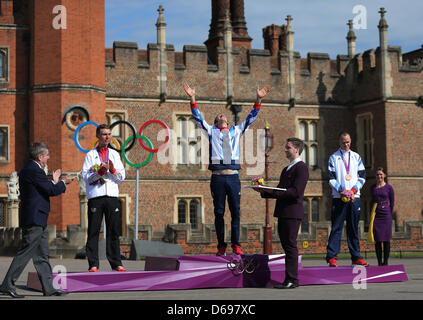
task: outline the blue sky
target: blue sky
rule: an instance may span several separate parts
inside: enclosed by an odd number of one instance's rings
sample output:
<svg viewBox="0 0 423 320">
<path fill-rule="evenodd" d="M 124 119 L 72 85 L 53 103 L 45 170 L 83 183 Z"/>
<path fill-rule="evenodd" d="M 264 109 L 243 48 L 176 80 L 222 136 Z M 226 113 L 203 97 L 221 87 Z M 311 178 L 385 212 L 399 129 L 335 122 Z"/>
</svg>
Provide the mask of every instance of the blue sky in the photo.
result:
<svg viewBox="0 0 423 320">
<path fill-rule="evenodd" d="M 262 29 L 267 26 L 273 24 L 281 25 L 286 23 L 285 18 L 289 14 L 293 17 L 294 43 L 295 51 L 299 51 L 302 57 L 306 57 L 307 52 L 328 52 L 331 58 L 335 60 L 337 54 L 347 54 L 347 44 L 345 39 L 348 29 L 346 24 L 349 19 L 356 19 L 358 26 L 367 27 L 354 30 L 357 37 L 357 53 L 370 49 L 374 49 L 379 46 L 378 24 L 380 16 L 378 12 L 381 6 L 388 10 L 385 16 L 389 26 L 388 33 L 389 45 L 401 46 L 403 53 L 420 48 L 423 44 L 423 20 L 421 16 L 423 9 L 423 0 L 280 0 L 245 0 L 245 14 L 249 36 L 253 38 L 252 49 L 264 49 Z M 113 41 L 129 41 L 138 43 L 138 49 L 146 49 L 148 43 L 156 43 L 156 29 L 155 25 L 158 15 L 157 10 L 160 4 L 165 8 L 164 15 L 167 24 L 166 35 L 167 43 L 175 45 L 175 51 L 183 51 L 183 45 L 203 45 L 208 36 L 209 27 L 211 20 L 211 0 L 105 0 L 105 6 L 106 32 L 105 37 L 106 47 L 113 47 Z M 359 10 L 353 13 L 354 7 Z M 363 16 L 367 19 L 358 19 Z"/>
</svg>

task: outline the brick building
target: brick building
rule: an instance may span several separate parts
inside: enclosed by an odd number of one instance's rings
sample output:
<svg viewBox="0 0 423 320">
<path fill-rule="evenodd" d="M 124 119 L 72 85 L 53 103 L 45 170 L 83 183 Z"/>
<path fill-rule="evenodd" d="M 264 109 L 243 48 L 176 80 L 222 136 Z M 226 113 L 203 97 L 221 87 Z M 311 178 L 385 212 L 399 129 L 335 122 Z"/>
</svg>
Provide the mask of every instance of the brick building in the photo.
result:
<svg viewBox="0 0 423 320">
<path fill-rule="evenodd" d="M 75 146 L 74 132 L 82 122 L 91 121 L 98 123 L 124 121 L 113 127 L 113 136 L 121 146 L 132 134 L 130 123 L 138 130 L 148 120 L 156 119 L 168 124 L 170 139 L 164 148 L 153 154 L 150 162 L 139 169 L 139 238 L 181 243 L 186 254 L 215 252 L 213 205 L 209 187 L 208 142 L 195 127 L 190 116 L 189 102 L 182 88 L 184 80 L 196 88 L 198 105 L 206 120 L 211 123 L 217 113 L 224 113 L 236 123 L 243 120 L 253 105 L 256 87 L 270 84 L 272 91 L 263 104 L 257 120 L 246 134 L 242 146 L 241 184 L 248 184 L 252 177 L 265 174 L 264 133 L 267 124 L 273 134 L 273 149 L 268 153 L 268 184 L 276 185 L 282 168 L 288 164 L 282 149 L 286 138 L 297 135 L 307 143 L 303 158 L 310 168 L 310 178 L 305 194 L 305 217 L 300 231 L 299 240 L 302 253 L 324 252 L 330 230 L 330 213 L 331 199 L 327 176 L 327 159 L 338 147 L 338 133 L 344 129 L 352 134 L 353 148 L 360 153 L 366 166 L 368 178 L 362 196 L 361 239 L 366 238 L 370 207 L 369 187 L 374 183 L 375 168 L 381 166 L 387 169 L 389 182 L 396 191 L 394 219 L 393 248 L 422 250 L 423 178 L 423 147 L 416 141 L 423 133 L 423 49 L 402 53 L 401 48 L 388 45 L 388 27 L 382 7 L 378 30 L 380 37 L 380 47 L 360 53 L 355 52 L 356 39 L 350 20 L 346 46 L 348 54 L 340 54 L 332 61 L 326 53 L 308 53 L 304 59 L 294 48 L 295 23 L 290 15 L 283 26 L 273 24 L 263 28 L 264 49 L 252 49 L 245 19 L 243 0 L 213 0 L 210 31 L 204 45 L 184 46 L 183 52 L 176 52 L 173 45 L 166 42 L 165 10 L 160 6 L 156 25 L 157 43 L 149 43 L 144 50 L 131 42 L 114 42 L 113 48 L 104 48 L 104 1 L 42 1 L 0 0 L 0 241 L 5 247 L 18 233 L 17 210 L 19 202 L 13 195 L 11 173 L 21 169 L 27 159 L 26 150 L 31 141 L 44 141 L 51 149 L 50 170 L 61 167 L 66 173 L 77 174 L 81 169 L 85 154 Z M 49 221 L 53 246 L 71 249 L 82 245 L 86 226 L 86 201 L 83 184 L 73 183 L 64 195 L 53 199 Z M 244 189 L 241 200 L 241 243 L 248 253 L 262 253 L 265 204 L 252 190 Z M 136 169 L 126 163 L 127 179 L 120 187 L 120 197 L 124 208 L 122 218 L 122 244 L 125 252 L 134 236 L 136 197 Z M 150 123 L 143 132 L 157 149 L 164 144 L 166 133 L 158 123 Z M 78 144 L 88 150 L 95 138 L 94 125 L 87 125 L 78 132 Z M 149 154 L 137 143 L 125 154 L 132 163 L 143 163 Z M 280 251 L 278 236 L 273 233 L 274 251 Z M 365 250 L 373 250 L 363 239 L 362 245 Z M 272 199 L 269 206 L 272 214 L 274 203 Z M 271 225 L 275 231 L 275 220 L 271 219 Z"/>
</svg>

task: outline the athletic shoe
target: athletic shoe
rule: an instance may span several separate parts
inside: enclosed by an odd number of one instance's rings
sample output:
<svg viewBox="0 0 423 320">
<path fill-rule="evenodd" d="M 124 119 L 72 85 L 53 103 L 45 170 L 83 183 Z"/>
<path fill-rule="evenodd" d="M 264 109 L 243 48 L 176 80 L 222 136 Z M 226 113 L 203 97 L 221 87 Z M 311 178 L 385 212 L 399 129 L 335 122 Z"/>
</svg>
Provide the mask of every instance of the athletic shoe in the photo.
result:
<svg viewBox="0 0 423 320">
<path fill-rule="evenodd" d="M 232 245 L 233 253 L 237 255 L 244 255 L 244 252 L 242 251 L 240 246 L 238 245 Z"/>
<path fill-rule="evenodd" d="M 328 261 L 329 265 L 329 267 L 338 267 L 337 262 L 337 260 L 335 256 L 334 258 L 333 258 Z"/>
<path fill-rule="evenodd" d="M 352 265 L 355 266 L 355 265 L 362 266 L 366 267 L 370 265 L 362 259 L 358 259 L 358 260 L 352 262 Z"/>
<path fill-rule="evenodd" d="M 226 253 L 226 247 L 219 247 L 218 249 L 218 253 L 217 251 L 216 256 L 224 256 L 226 255 L 225 251 Z"/>
<path fill-rule="evenodd" d="M 97 267 L 93 267 L 89 269 L 89 272 L 98 272 L 98 268 Z"/>
<path fill-rule="evenodd" d="M 117 266 L 119 267 L 114 268 L 114 270 L 119 272 L 123 272 L 128 271 L 121 266 Z"/>
</svg>

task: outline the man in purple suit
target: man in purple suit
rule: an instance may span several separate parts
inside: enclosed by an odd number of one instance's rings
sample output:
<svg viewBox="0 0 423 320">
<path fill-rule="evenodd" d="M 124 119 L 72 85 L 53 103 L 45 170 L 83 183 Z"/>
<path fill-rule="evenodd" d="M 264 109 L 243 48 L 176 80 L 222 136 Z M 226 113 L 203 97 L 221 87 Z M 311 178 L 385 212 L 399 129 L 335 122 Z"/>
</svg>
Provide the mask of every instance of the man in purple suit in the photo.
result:
<svg viewBox="0 0 423 320">
<path fill-rule="evenodd" d="M 285 280 L 274 288 L 285 289 L 289 289 L 298 287 L 298 258 L 297 237 L 300 225 L 304 215 L 303 199 L 306 186 L 309 176 L 308 166 L 301 160 L 300 156 L 304 147 L 303 141 L 297 138 L 288 138 L 285 145 L 285 153 L 287 158 L 291 163 L 282 170 L 279 183 L 277 187 L 287 190 L 279 190 L 255 188 L 253 189 L 261 193 L 261 198 L 277 198 L 274 214 L 278 219 L 278 231 L 281 243 L 286 255 L 285 260 Z"/>
</svg>

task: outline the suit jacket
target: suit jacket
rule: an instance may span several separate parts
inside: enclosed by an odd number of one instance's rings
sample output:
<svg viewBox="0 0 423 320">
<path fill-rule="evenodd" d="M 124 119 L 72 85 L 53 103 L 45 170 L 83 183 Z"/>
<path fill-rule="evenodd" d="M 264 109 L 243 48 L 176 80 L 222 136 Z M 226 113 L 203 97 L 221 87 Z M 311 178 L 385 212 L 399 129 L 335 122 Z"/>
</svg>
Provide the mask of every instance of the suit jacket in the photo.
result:
<svg viewBox="0 0 423 320">
<path fill-rule="evenodd" d="M 22 227 L 34 225 L 46 227 L 48 217 L 50 210 L 50 197 L 62 194 L 66 189 L 65 183 L 62 181 L 56 184 L 49 180 L 45 173 L 36 162 L 31 160 L 19 173 L 19 183 L 21 204 L 20 207 L 20 226 Z"/>
<path fill-rule="evenodd" d="M 288 166 L 284 168 L 281 174 L 279 183 L 276 187 L 287 189 L 286 191 L 263 189 L 262 198 L 273 198 L 277 199 L 273 217 L 284 218 L 289 218 L 302 219 L 304 216 L 303 200 L 305 188 L 309 177 L 309 173 L 307 165 L 300 160 L 287 171 Z"/>
</svg>

